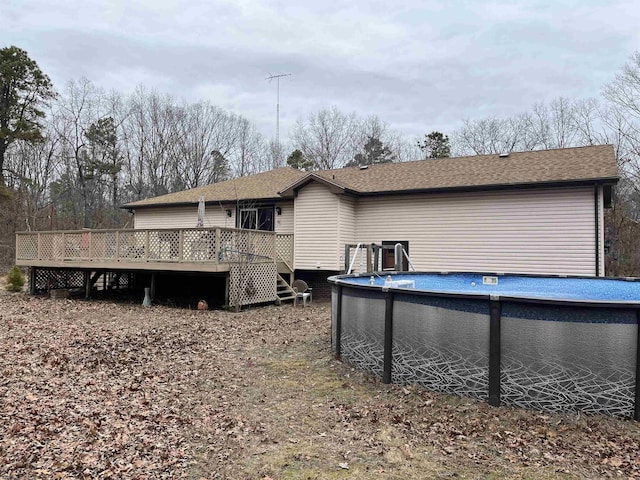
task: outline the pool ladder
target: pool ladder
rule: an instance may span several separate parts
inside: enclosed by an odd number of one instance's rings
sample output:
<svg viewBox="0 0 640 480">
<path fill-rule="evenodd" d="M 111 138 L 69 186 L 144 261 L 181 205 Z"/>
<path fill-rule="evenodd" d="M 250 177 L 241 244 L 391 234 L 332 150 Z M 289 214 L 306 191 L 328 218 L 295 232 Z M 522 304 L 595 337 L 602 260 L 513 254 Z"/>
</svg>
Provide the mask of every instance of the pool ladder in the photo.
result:
<svg viewBox="0 0 640 480">
<path fill-rule="evenodd" d="M 401 243 L 397 243 L 392 247 L 378 245 L 374 243 L 370 244 L 359 243 L 355 245 L 349 244 L 345 244 L 345 269 L 347 274 L 353 273 L 354 266 L 359 252 L 360 254 L 360 268 L 358 273 L 370 273 L 382 270 L 382 268 L 379 268 L 380 252 L 392 248 L 394 249 L 394 270 L 399 272 L 403 270 L 403 259 L 407 260 L 408 269 L 416 271 L 408 254 Z M 352 257 L 351 255 L 351 249 L 356 247 Z"/>
</svg>

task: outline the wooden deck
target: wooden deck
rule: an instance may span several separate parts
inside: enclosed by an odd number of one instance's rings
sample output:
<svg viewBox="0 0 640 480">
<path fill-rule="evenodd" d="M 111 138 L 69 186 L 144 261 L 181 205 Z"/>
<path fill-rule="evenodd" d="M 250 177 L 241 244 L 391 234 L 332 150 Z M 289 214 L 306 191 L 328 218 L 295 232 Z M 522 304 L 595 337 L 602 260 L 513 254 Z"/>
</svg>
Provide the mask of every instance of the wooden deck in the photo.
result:
<svg viewBox="0 0 640 480">
<path fill-rule="evenodd" d="M 246 264 L 276 263 L 279 271 L 293 270 L 293 235 L 280 235 L 273 232 L 223 228 L 193 228 L 189 229 L 159 229 L 155 230 L 139 229 L 22 232 L 16 234 L 16 265 L 43 268 L 62 268 L 84 270 L 168 271 L 185 272 L 228 272 L 233 265 Z"/>
</svg>

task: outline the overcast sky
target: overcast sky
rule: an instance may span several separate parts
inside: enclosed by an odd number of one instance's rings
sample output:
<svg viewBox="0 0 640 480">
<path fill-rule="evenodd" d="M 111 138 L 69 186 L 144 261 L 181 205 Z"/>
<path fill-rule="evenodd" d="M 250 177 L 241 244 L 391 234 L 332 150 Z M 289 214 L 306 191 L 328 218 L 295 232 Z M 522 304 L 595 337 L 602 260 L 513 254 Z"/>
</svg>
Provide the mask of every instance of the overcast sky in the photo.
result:
<svg viewBox="0 0 640 480">
<path fill-rule="evenodd" d="M 61 91 L 68 80 L 86 77 L 100 87 L 128 92 L 140 84 L 191 101 L 206 100 L 251 119 L 268 138 L 275 135 L 276 84 L 264 80 L 269 74 L 292 73 L 281 81 L 281 136 L 283 141 L 296 119 L 333 105 L 362 116 L 376 114 L 406 136 L 419 136 L 436 129 L 450 134 L 466 118 L 513 115 L 529 108 L 533 103 L 563 96 L 574 98 L 597 96 L 634 51 L 640 50 L 640 0 L 475 1 L 471 0 L 344 1 L 308 2 L 301 0 L 264 1 L 170 0 L 123 0 L 104 2 L 89 0 L 0 0 L 0 47 L 14 45 L 25 49 Z"/>
</svg>

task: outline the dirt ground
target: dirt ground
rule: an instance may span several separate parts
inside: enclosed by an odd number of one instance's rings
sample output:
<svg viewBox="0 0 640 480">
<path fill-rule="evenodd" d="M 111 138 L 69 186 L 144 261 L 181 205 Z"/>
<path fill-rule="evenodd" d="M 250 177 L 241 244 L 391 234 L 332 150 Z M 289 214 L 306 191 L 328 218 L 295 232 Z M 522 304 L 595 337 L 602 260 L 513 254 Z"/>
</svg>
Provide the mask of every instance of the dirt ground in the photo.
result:
<svg viewBox="0 0 640 480">
<path fill-rule="evenodd" d="M 215 479 L 521 478 L 624 478 L 640 476 L 640 430 L 634 421 L 594 416 L 545 414 L 504 407 L 494 408 L 478 401 L 431 393 L 415 387 L 389 386 L 333 358 L 330 343 L 330 309 L 328 303 L 295 309 L 288 305 L 258 308 L 239 313 L 220 311 L 203 312 L 163 307 L 142 308 L 138 305 L 105 301 L 55 300 L 1 292 L 0 305 L 0 479 L 45 479 L 86 478 L 145 479 L 166 478 Z"/>
</svg>

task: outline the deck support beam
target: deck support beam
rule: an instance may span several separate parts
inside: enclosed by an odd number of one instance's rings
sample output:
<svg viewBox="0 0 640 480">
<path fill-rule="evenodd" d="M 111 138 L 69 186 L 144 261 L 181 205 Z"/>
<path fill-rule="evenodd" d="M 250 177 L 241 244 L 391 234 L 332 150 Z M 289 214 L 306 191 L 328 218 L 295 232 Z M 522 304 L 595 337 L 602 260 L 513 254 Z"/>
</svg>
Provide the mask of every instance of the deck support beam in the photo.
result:
<svg viewBox="0 0 640 480">
<path fill-rule="evenodd" d="M 29 286 L 31 296 L 36 294 L 36 274 L 37 268 L 35 267 L 30 267 L 29 272 Z"/>
<path fill-rule="evenodd" d="M 91 278 L 90 283 L 92 288 L 96 283 L 98 279 L 99 279 L 102 274 L 102 272 L 100 271 L 96 271 Z"/>
<path fill-rule="evenodd" d="M 155 300 L 156 294 L 156 274 L 155 272 L 151 274 L 150 292 L 150 296 L 152 301 Z"/>
<path fill-rule="evenodd" d="M 225 274 L 225 297 L 224 304 L 229 307 L 230 295 L 230 273 Z"/>
<path fill-rule="evenodd" d="M 84 271 L 84 278 L 85 296 L 85 300 L 89 300 L 91 296 L 91 290 L 92 286 L 91 277 L 91 272 L 89 271 Z"/>
</svg>

